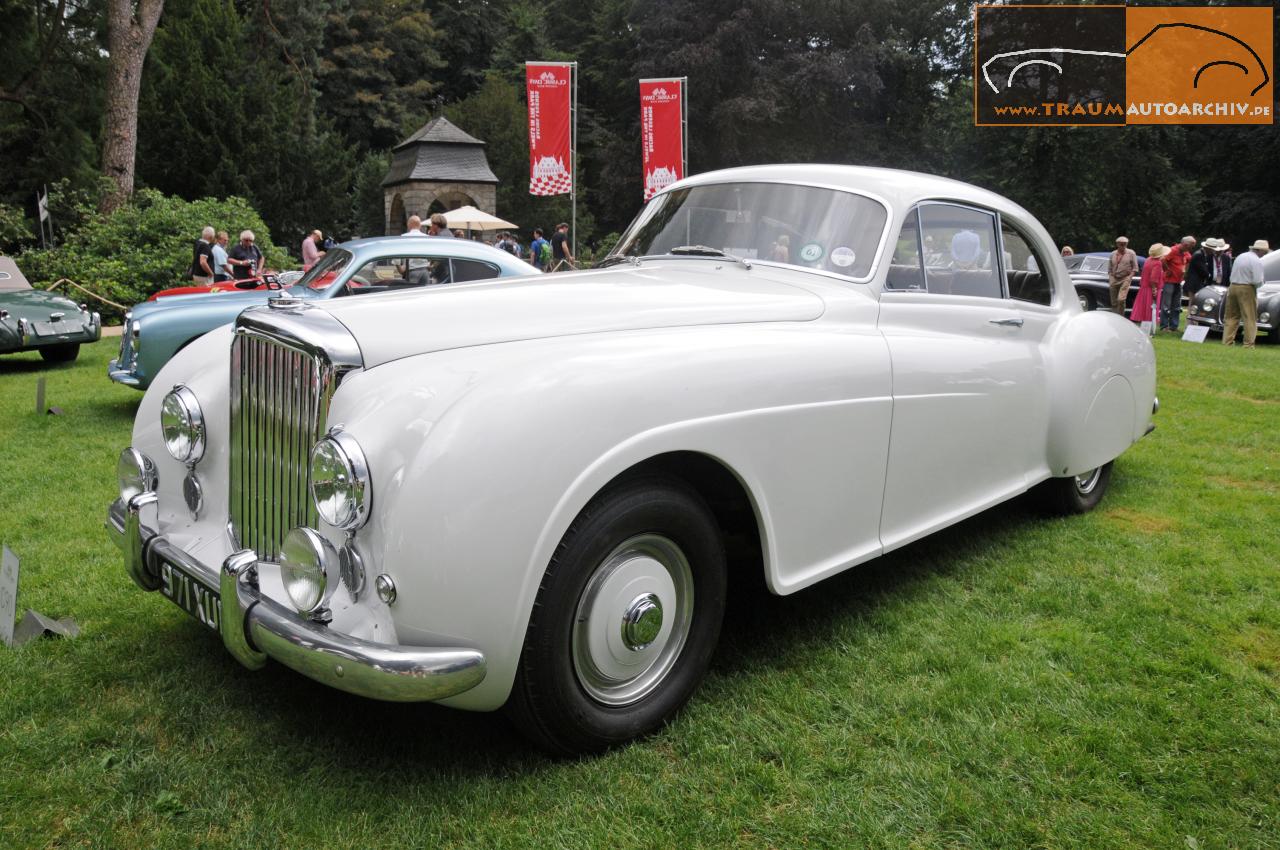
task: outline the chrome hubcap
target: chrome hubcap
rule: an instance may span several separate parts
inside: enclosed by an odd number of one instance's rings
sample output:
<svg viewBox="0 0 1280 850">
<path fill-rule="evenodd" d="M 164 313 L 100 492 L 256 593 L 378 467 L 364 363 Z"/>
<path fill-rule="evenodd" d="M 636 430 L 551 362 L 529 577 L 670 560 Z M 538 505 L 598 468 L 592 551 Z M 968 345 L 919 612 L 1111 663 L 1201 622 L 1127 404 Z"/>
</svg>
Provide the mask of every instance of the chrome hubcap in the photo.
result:
<svg viewBox="0 0 1280 850">
<path fill-rule="evenodd" d="M 1087 496 L 1093 491 L 1097 484 L 1101 473 L 1101 467 L 1088 471 L 1075 476 L 1075 487 L 1078 493 L 1083 496 Z"/>
<path fill-rule="evenodd" d="M 656 534 L 641 534 L 626 540 L 604 559 L 588 581 L 579 601 L 572 631 L 572 659 L 578 682 L 590 697 L 606 705 L 619 706 L 634 703 L 652 692 L 671 671 L 687 640 L 692 620 L 694 596 L 692 570 L 682 550 L 669 538 Z"/>
<path fill-rule="evenodd" d="M 1088 298 L 1082 294 L 1078 294 L 1078 299 L 1082 310 L 1088 311 L 1089 305 Z"/>
<path fill-rule="evenodd" d="M 662 622 L 662 610 L 661 603 L 657 596 L 649 592 L 634 599 L 622 618 L 622 639 L 627 648 L 633 651 L 639 651 L 648 647 L 660 634 Z"/>
</svg>

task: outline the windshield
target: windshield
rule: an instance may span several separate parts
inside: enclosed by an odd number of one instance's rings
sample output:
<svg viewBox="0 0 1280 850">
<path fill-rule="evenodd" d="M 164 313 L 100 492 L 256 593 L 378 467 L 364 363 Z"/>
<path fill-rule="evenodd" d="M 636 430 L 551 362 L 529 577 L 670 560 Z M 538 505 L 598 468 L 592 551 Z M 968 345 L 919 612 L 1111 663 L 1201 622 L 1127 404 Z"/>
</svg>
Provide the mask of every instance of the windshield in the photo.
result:
<svg viewBox="0 0 1280 850">
<path fill-rule="evenodd" d="M 706 254 L 722 252 L 736 258 L 777 262 L 859 278 L 868 277 L 886 224 L 886 211 L 880 203 L 849 192 L 792 184 L 758 183 L 737 183 L 696 186 L 670 191 L 655 198 L 623 236 L 611 256 L 624 257 L 669 254 Z M 696 247 L 712 251 L 678 250 Z"/>
<path fill-rule="evenodd" d="M 352 254 L 344 249 L 336 248 L 330 250 L 293 285 L 316 289 L 326 289 L 348 265 L 352 259 Z"/>
</svg>

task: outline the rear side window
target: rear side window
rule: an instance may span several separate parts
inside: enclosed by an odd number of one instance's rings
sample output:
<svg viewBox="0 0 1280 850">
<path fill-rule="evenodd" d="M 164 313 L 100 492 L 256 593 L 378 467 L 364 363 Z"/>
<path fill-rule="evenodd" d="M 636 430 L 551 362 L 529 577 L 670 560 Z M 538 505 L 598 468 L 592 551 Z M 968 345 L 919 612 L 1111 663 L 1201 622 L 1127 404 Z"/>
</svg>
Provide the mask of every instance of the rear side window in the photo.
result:
<svg viewBox="0 0 1280 850">
<path fill-rule="evenodd" d="M 1025 237 L 1018 229 L 1002 218 L 1001 229 L 1005 261 L 1004 265 L 1009 295 L 1014 299 L 1047 306 L 1051 303 L 1052 297 L 1047 270 L 1046 259 L 1033 249 L 1031 240 Z"/>
<path fill-rule="evenodd" d="M 462 282 L 488 279 L 498 277 L 501 269 L 494 265 L 480 261 L 460 259 L 452 259 L 453 274 L 452 278 L 453 282 Z"/>
<path fill-rule="evenodd" d="M 920 206 L 919 212 L 926 285 L 930 293 L 1002 298 L 1003 290 L 998 275 L 998 267 L 995 216 L 985 211 L 948 204 L 931 203 Z"/>
</svg>

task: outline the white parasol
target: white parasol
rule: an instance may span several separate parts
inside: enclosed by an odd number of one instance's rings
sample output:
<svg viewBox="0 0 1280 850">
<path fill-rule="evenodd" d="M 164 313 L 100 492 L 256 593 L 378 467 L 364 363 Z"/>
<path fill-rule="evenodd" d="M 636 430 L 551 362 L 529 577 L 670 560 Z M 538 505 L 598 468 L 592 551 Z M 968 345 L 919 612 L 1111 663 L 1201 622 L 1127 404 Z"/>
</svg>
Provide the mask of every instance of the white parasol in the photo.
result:
<svg viewBox="0 0 1280 850">
<path fill-rule="evenodd" d="M 452 229 L 460 228 L 481 231 L 494 230 L 517 229 L 516 225 L 481 210 L 473 206 L 468 205 L 444 212 L 448 226 Z"/>
</svg>

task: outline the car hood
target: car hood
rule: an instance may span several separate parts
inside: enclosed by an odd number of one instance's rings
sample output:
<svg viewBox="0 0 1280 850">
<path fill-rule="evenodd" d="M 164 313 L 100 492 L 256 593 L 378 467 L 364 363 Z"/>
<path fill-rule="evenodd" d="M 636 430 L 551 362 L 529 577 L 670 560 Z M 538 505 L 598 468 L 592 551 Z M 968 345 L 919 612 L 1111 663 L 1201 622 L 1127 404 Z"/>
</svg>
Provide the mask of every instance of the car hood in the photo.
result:
<svg viewBox="0 0 1280 850">
<path fill-rule="evenodd" d="M 8 311 L 13 318 L 24 318 L 30 321 L 48 321 L 52 312 L 63 312 L 69 321 L 81 316 L 78 304 L 64 296 L 38 289 L 24 289 L 22 290 L 0 292 L 0 307 Z"/>
<path fill-rule="evenodd" d="M 251 290 L 238 292 L 199 293 L 186 295 L 166 296 L 156 300 L 141 302 L 130 309 L 135 319 L 176 310 L 211 311 L 220 315 L 227 314 L 233 316 L 242 310 L 258 304 L 265 304 L 270 298 L 280 294 L 280 290 Z M 289 291 L 302 297 L 312 297 L 312 293 L 294 293 L 296 286 Z"/>
<path fill-rule="evenodd" d="M 350 297 L 326 302 L 322 305 L 355 334 L 367 368 L 415 354 L 479 345 L 591 333 L 719 324 L 811 321 L 822 315 L 826 306 L 818 295 L 781 279 L 795 273 L 758 266 L 748 270 L 730 261 L 677 260 L 651 262 L 639 267 L 564 274 L 433 288 L 417 292 Z"/>
</svg>

